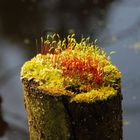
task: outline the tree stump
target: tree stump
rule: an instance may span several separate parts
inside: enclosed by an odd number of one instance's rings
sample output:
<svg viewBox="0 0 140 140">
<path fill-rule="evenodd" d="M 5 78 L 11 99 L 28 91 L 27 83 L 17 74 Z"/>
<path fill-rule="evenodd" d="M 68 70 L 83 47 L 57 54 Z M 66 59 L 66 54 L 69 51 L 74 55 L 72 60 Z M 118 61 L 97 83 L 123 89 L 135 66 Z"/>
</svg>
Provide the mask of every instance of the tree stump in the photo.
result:
<svg viewBox="0 0 140 140">
<path fill-rule="evenodd" d="M 97 46 L 96 41 L 91 43 L 89 42 L 90 38 L 82 38 L 80 42 L 78 43 L 75 38 L 75 34 L 69 35 L 62 40 L 58 34 L 48 35 L 45 41 L 42 37 L 39 52 L 31 61 L 27 61 L 22 68 L 21 73 L 21 78 L 24 90 L 25 104 L 28 116 L 28 120 L 30 135 L 30 140 L 122 140 L 122 109 L 121 102 L 122 98 L 121 91 L 121 74 L 116 66 L 112 65 L 110 60 L 111 56 L 114 52 L 110 52 L 109 56 L 107 56 L 103 49 L 101 49 Z"/>
<path fill-rule="evenodd" d="M 25 105 L 28 116 L 28 120 L 30 135 L 30 140 L 121 140 L 122 138 L 122 104 L 121 106 L 122 96 L 119 88 L 117 94 L 108 98 L 107 100 L 97 101 L 93 103 L 82 103 L 70 102 L 70 95 L 51 94 L 44 90 L 39 89 L 37 84 L 32 80 L 22 79 L 23 90 L 24 88 Z"/>
</svg>

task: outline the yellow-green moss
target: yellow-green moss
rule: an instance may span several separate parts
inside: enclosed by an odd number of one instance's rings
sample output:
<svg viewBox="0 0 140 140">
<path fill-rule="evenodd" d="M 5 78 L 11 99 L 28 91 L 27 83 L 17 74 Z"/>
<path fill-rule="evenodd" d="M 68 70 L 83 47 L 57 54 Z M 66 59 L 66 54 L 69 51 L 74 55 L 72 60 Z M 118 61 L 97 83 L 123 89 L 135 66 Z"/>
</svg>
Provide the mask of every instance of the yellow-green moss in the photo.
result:
<svg viewBox="0 0 140 140">
<path fill-rule="evenodd" d="M 82 102 L 91 103 L 98 101 L 104 100 L 108 99 L 108 98 L 116 95 L 117 93 L 117 92 L 114 88 L 110 87 L 102 87 L 101 89 L 97 90 L 91 90 L 91 91 L 86 93 L 82 93 L 78 94 L 71 98 L 71 102 L 82 103 Z"/>
<path fill-rule="evenodd" d="M 53 68 L 49 62 L 48 58 L 44 56 L 39 54 L 40 55 L 38 55 L 30 61 L 27 61 L 22 68 L 21 73 L 21 79 L 24 78 L 28 79 L 29 80 L 34 79 L 36 83 L 37 82 L 38 82 L 40 86 L 44 86 L 45 89 L 45 87 L 54 88 L 63 88 L 63 78 L 61 72 L 61 70 L 54 68 Z"/>
<path fill-rule="evenodd" d="M 89 39 L 82 39 L 80 43 L 77 43 L 73 35 L 67 37 L 68 41 L 68 45 L 66 42 L 66 39 L 62 40 L 56 41 L 49 42 L 49 40 L 46 40 L 45 43 L 49 43 L 50 47 L 52 47 L 56 45 L 57 47 L 54 52 L 54 54 L 52 54 L 48 52 L 44 55 L 45 54 L 39 54 L 30 61 L 26 62 L 22 68 L 21 73 L 21 79 L 25 78 L 29 80 L 33 79 L 33 80 L 39 84 L 38 88 L 45 90 L 50 94 L 55 95 L 53 96 L 66 95 L 71 96 L 71 102 L 75 101 L 76 102 L 93 102 L 97 100 L 104 100 L 111 96 L 111 95 L 115 95 L 117 93 L 115 89 L 114 88 L 117 83 L 118 88 L 121 84 L 116 82 L 121 78 L 121 74 L 116 66 L 112 65 L 110 60 L 110 56 L 111 55 L 107 56 L 103 49 L 98 48 L 96 44 L 88 43 Z M 88 86 L 82 81 L 81 82 L 79 77 L 79 79 L 74 77 L 74 79 L 70 77 L 65 78 L 63 75 L 63 69 L 64 68 L 59 65 L 59 61 L 63 60 L 64 59 L 71 59 L 78 58 L 81 62 L 82 60 L 84 61 L 87 57 L 91 57 L 93 60 L 98 62 L 98 69 L 100 69 L 103 71 L 102 75 L 104 83 L 91 90 L 91 89 L 85 93 L 81 93 L 77 95 L 71 92 L 65 90 L 66 86 L 68 86 L 74 84 L 78 84 L 80 85 L 80 89 L 83 89 Z M 90 73 L 89 75 L 87 74 L 90 78 Z"/>
</svg>

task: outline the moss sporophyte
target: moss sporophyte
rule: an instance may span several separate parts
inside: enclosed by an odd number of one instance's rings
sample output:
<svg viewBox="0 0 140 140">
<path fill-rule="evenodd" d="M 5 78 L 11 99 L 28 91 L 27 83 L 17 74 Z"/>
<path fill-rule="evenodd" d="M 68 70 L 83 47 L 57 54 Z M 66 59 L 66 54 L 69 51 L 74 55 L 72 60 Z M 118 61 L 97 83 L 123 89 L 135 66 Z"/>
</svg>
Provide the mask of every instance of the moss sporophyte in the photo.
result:
<svg viewBox="0 0 140 140">
<path fill-rule="evenodd" d="M 117 89 L 120 88 L 120 82 L 121 74 L 116 66 L 111 64 L 110 58 L 111 52 L 109 56 L 107 56 L 103 49 L 98 47 L 96 41 L 91 43 L 89 38 L 82 38 L 80 42 L 76 42 L 75 35 L 68 35 L 67 38 L 61 39 L 58 34 L 54 34 L 46 37 L 46 40 L 42 39 L 41 48 L 40 46 L 39 54 L 28 62 L 26 62 L 22 68 L 21 75 L 21 79 L 25 78 L 29 80 L 33 80 L 39 84 L 38 88 L 48 91 L 51 94 L 55 94 L 59 95 L 66 94 L 70 94 L 71 98 L 70 101 L 81 102 L 93 102 L 99 100 L 104 100 L 116 94 L 117 94 Z"/>
</svg>

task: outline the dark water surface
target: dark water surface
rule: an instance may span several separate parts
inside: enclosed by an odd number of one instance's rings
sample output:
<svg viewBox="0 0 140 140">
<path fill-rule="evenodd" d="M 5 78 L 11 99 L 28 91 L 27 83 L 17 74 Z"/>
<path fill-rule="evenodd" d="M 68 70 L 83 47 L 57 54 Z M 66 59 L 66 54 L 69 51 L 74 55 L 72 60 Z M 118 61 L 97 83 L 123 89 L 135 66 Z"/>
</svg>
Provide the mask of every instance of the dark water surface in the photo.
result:
<svg viewBox="0 0 140 140">
<path fill-rule="evenodd" d="M 106 52 L 113 50 L 117 52 L 112 58 L 112 62 L 119 67 L 122 74 L 122 90 L 124 98 L 123 103 L 123 118 L 124 122 L 123 131 L 123 140 L 140 140 L 140 66 L 140 0 L 73 0 L 69 1 L 63 0 L 14 0 L 10 1 L 6 0 L 0 0 L 0 140 L 28 140 L 27 118 L 24 107 L 23 96 L 20 80 L 19 81 L 20 73 L 20 69 L 23 63 L 35 55 L 36 51 L 35 46 L 35 39 L 42 35 L 47 31 L 54 30 L 58 32 L 64 36 L 68 33 L 75 32 L 78 36 L 82 34 L 86 36 L 92 35 L 93 39 L 98 38 L 98 43 L 105 48 Z"/>
</svg>

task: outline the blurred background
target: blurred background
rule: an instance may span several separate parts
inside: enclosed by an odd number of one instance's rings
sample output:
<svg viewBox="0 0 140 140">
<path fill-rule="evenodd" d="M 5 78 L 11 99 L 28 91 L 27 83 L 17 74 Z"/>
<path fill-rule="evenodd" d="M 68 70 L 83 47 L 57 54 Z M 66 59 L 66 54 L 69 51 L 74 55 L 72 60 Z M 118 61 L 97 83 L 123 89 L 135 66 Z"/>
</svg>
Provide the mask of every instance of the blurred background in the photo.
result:
<svg viewBox="0 0 140 140">
<path fill-rule="evenodd" d="M 46 32 L 55 31 L 59 33 L 63 36 L 65 36 L 69 33 L 76 33 L 77 37 L 81 37 L 81 33 L 84 37 L 91 36 L 93 40 L 97 38 L 100 46 L 104 48 L 107 53 L 113 50 L 118 53 L 112 56 L 112 63 L 118 66 L 123 75 L 122 80 L 123 106 L 123 140 L 138 140 L 140 137 L 140 63 L 140 0 L 68 0 L 70 1 L 62 0 L 0 0 L 0 140 L 28 140 L 29 138 L 27 122 L 27 116 L 24 107 L 24 102 L 22 89 L 20 79 L 20 69 L 24 62 L 32 58 L 36 53 L 35 39 L 39 38 L 42 35 L 46 34 Z"/>
</svg>

